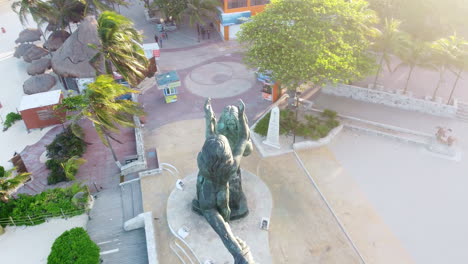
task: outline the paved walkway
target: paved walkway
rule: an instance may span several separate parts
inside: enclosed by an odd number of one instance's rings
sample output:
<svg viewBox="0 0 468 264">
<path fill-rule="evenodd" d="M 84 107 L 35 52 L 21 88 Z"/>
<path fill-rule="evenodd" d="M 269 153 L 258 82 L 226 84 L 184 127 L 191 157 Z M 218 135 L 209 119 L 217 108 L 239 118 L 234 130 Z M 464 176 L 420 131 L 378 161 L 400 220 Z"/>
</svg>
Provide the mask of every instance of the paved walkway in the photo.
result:
<svg viewBox="0 0 468 264">
<path fill-rule="evenodd" d="M 92 240 L 100 247 L 101 257 L 105 263 L 114 264 L 140 264 L 148 263 L 145 233 L 144 229 L 139 229 L 131 231 L 123 231 L 124 216 L 134 213 L 126 211 L 130 208 L 124 208 L 122 201 L 126 201 L 131 198 L 126 192 L 122 192 L 118 186 L 95 194 L 96 200 L 93 208 L 90 213 L 90 219 L 87 226 L 87 230 Z"/>
<path fill-rule="evenodd" d="M 268 186 L 272 192 L 274 206 L 271 218 L 270 236 L 269 240 L 271 252 L 275 263 L 359 263 L 359 259 L 310 180 L 299 165 L 293 154 L 289 154 L 271 158 L 261 159 L 256 151 L 252 155 L 242 160 L 242 167 L 260 177 Z M 344 172 L 329 151 L 310 151 L 314 157 L 321 157 L 320 159 L 312 158 L 307 163 L 316 168 L 310 171 L 325 185 L 327 190 L 326 197 L 331 197 L 338 215 L 345 218 L 345 226 L 368 263 L 412 263 L 408 259 L 405 251 L 370 205 L 350 178 L 337 173 Z M 148 145 L 156 145 L 160 161 L 174 164 L 180 172 L 180 178 L 197 171 L 196 156 L 202 146 L 204 137 L 204 120 L 198 119 L 170 123 L 144 136 Z M 144 178 L 142 182 L 143 204 L 145 211 L 153 211 L 155 222 L 158 251 L 161 263 L 179 263 L 169 247 L 172 236 L 167 226 L 166 217 L 167 196 L 174 187 L 176 178 L 168 173 Z M 347 184 L 335 186 L 334 181 L 346 180 Z M 325 169 L 317 171 L 323 164 Z"/>
</svg>

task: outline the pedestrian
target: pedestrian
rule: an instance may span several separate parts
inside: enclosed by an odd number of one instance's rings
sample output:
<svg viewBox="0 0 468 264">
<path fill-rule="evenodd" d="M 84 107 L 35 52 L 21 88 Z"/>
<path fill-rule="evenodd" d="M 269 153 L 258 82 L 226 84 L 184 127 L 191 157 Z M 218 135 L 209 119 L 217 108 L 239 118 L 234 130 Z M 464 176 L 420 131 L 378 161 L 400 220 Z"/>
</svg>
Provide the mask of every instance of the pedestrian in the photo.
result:
<svg viewBox="0 0 468 264">
<path fill-rule="evenodd" d="M 155 34 L 154 38 L 156 43 L 159 43 L 159 39 L 157 34 Z"/>
<path fill-rule="evenodd" d="M 163 48 L 163 36 L 159 37 L 159 44 L 160 48 Z"/>
<path fill-rule="evenodd" d="M 2 33 L 6 33 L 6 31 L 4 27 L 1 27 L 1 31 Z"/>
</svg>

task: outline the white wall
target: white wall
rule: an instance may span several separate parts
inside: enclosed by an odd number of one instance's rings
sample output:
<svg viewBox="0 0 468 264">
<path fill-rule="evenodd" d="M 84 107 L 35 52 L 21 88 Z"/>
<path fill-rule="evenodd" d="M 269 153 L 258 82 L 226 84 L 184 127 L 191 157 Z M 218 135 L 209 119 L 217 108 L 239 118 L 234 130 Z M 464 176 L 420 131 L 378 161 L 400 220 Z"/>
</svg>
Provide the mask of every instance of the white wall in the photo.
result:
<svg viewBox="0 0 468 264">
<path fill-rule="evenodd" d="M 233 25 L 229 26 L 229 38 L 230 40 L 237 39 L 236 33 L 240 31 L 240 26 L 238 23 L 237 25 Z"/>
</svg>

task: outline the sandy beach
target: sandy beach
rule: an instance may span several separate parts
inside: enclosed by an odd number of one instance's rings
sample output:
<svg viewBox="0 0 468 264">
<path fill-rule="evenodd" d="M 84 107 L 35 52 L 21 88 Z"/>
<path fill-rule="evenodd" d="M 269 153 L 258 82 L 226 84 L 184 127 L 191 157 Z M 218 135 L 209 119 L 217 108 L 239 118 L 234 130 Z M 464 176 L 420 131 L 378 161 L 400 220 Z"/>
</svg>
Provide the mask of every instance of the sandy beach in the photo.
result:
<svg viewBox="0 0 468 264">
<path fill-rule="evenodd" d="M 12 1 L 8 1 L 0 0 L 0 27 L 6 28 L 6 33 L 0 33 L 0 79 L 2 83 L 0 87 L 0 103 L 2 107 L 0 109 L 0 121 L 4 121 L 6 115 L 10 112 L 16 112 L 21 100 L 23 94 L 22 84 L 29 76 L 26 72 L 27 63 L 20 59 L 12 57 L 15 45 L 14 41 L 17 37 L 19 33 L 23 28 L 16 14 L 10 8 Z M 0 165 L 9 168 L 13 165 L 7 161 L 12 158 L 15 152 L 19 153 L 28 145 L 35 144 L 51 127 L 40 130 L 33 130 L 28 133 L 23 121 L 19 121 L 6 131 L 2 133 L 0 126 L 0 145 L 2 149 L 0 153 Z"/>
<path fill-rule="evenodd" d="M 47 263 L 47 259 L 54 241 L 59 236 L 64 232 L 75 227 L 81 227 L 86 228 L 86 224 L 88 220 L 88 215 L 84 214 L 82 215 L 67 219 L 54 219 L 40 225 L 27 227 L 7 227 L 4 234 L 0 236 L 1 259 L 3 263 L 39 263 L 37 264 Z"/>
<path fill-rule="evenodd" d="M 464 209 L 468 201 L 468 195 L 466 188 L 468 181 L 466 174 L 468 170 L 468 160 L 466 156 L 466 147 L 461 146 L 465 152 L 461 161 L 457 162 L 436 156 L 421 147 L 378 136 L 368 135 L 348 130 L 344 130 L 329 146 L 346 171 L 351 175 L 368 198 L 378 213 L 412 256 L 416 263 L 427 264 L 454 263 L 461 263 L 468 258 L 466 247 L 468 243 L 468 231 L 466 227 L 468 220 L 468 213 Z"/>
</svg>

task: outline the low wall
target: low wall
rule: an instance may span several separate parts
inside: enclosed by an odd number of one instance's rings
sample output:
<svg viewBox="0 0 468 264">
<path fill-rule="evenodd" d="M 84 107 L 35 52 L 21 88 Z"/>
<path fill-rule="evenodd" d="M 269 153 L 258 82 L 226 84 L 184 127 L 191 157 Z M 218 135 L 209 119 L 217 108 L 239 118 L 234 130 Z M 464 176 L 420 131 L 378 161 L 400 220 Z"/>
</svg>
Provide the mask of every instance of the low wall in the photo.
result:
<svg viewBox="0 0 468 264">
<path fill-rule="evenodd" d="M 147 163 L 144 144 L 142 131 L 141 127 L 141 123 L 139 117 L 135 116 L 132 118 L 134 119 L 135 129 L 135 135 L 137 155 L 138 159 L 128 164 L 123 165 L 120 169 L 121 171 L 121 175 L 125 176 L 131 173 L 132 173 L 143 170 L 147 168 Z M 133 93 L 132 98 L 133 101 L 137 101 L 136 97 Z"/>
<path fill-rule="evenodd" d="M 148 262 L 150 264 L 158 264 L 159 262 L 157 252 L 157 247 L 156 243 L 155 230 L 154 228 L 152 212 L 148 212 L 142 213 L 135 217 L 129 220 L 124 223 L 124 230 L 129 231 L 141 228 L 145 229 L 146 244 L 147 248 Z"/>
<path fill-rule="evenodd" d="M 449 105 L 428 100 L 421 99 L 398 93 L 394 93 L 386 91 L 376 90 L 349 85 L 341 84 L 335 85 L 328 85 L 322 88 L 322 93 L 332 95 L 345 97 L 367 102 L 386 105 L 403 109 L 417 111 L 439 116 L 452 117 L 456 117 L 457 105 Z"/>
<path fill-rule="evenodd" d="M 293 149 L 296 150 L 314 148 L 316 148 L 329 144 L 334 137 L 338 134 L 340 133 L 343 128 L 343 125 L 339 125 L 331 130 L 327 136 L 319 139 L 317 140 L 310 140 L 299 142 L 293 144 Z"/>
</svg>

